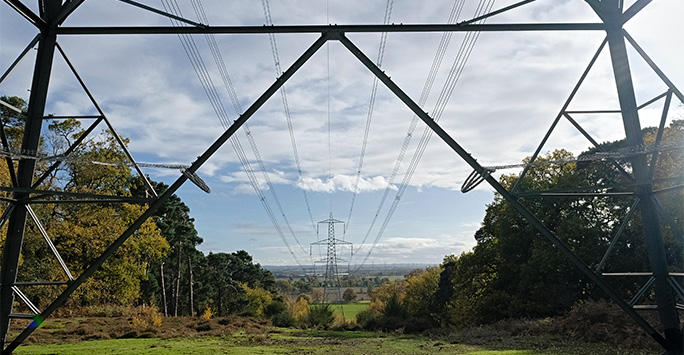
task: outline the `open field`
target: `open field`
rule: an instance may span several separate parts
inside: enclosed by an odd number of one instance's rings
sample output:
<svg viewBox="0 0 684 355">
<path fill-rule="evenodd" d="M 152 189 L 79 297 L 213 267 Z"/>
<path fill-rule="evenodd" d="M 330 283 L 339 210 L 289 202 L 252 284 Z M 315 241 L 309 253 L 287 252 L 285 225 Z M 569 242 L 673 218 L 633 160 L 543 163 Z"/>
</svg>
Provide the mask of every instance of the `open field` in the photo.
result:
<svg viewBox="0 0 684 355">
<path fill-rule="evenodd" d="M 164 339 L 155 338 L 145 339 L 121 339 L 90 341 L 69 344 L 31 345 L 20 347 L 15 353 L 20 354 L 66 354 L 81 355 L 104 354 L 425 354 L 438 353 L 443 354 L 500 355 L 542 355 L 609 354 L 634 355 L 649 354 L 649 351 L 619 349 L 606 345 L 597 344 L 563 343 L 553 339 L 531 338 L 525 340 L 526 344 L 519 346 L 506 345 L 507 341 L 503 341 L 504 344 L 474 345 L 435 340 L 421 335 L 404 335 L 367 332 L 339 332 L 285 331 L 259 335 L 247 334 L 242 332 L 221 337 L 180 338 Z"/>
<path fill-rule="evenodd" d="M 445 354 L 564 355 L 602 354 L 607 355 L 638 355 L 655 353 L 653 349 L 628 349 L 613 345 L 587 342 L 556 334 L 539 334 L 526 331 L 512 331 L 517 327 L 506 326 L 477 328 L 466 330 L 438 330 L 421 334 L 408 334 L 360 331 L 305 330 L 273 327 L 267 322 L 250 318 L 232 317 L 206 320 L 198 318 L 184 317 L 164 318 L 162 326 L 134 326 L 131 318 L 121 317 L 53 319 L 47 322 L 28 339 L 27 343 L 16 350 L 17 354 L 223 354 L 422 354 L 441 353 Z"/>
<path fill-rule="evenodd" d="M 345 319 L 348 320 L 355 319 L 356 315 L 360 312 L 367 309 L 369 306 L 369 302 L 361 302 L 357 303 L 337 304 L 331 304 L 330 306 L 336 314 L 343 314 Z"/>
</svg>

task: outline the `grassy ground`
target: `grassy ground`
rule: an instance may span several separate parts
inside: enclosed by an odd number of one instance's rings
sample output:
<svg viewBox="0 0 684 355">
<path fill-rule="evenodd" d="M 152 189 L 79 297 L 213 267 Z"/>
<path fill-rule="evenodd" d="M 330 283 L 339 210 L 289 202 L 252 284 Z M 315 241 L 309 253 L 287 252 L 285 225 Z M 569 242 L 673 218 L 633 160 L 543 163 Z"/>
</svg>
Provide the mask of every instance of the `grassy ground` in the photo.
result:
<svg viewBox="0 0 684 355">
<path fill-rule="evenodd" d="M 538 331 L 538 321 L 509 321 L 488 326 L 465 329 L 438 329 L 420 334 L 404 334 L 400 332 L 390 332 L 307 330 L 274 327 L 266 320 L 231 316 L 227 317 L 207 319 L 187 317 L 163 317 L 161 325 L 138 317 L 119 317 L 94 317 L 51 319 L 46 322 L 16 350 L 16 354 L 68 354 L 83 355 L 106 354 L 323 354 L 327 355 L 346 354 L 430 354 L 435 353 L 485 355 L 501 354 L 506 355 L 614 355 L 641 355 L 657 353 L 654 347 L 649 348 L 643 342 L 631 343 L 632 349 L 623 348 L 628 344 L 627 337 L 612 345 L 605 343 L 592 343 L 567 333 Z M 10 333 L 10 339 L 19 332 L 16 327 Z"/>
<path fill-rule="evenodd" d="M 532 343 L 507 349 L 497 344 L 485 345 L 472 345 L 435 340 L 419 335 L 404 335 L 369 332 L 327 332 L 282 330 L 278 332 L 257 335 L 240 332 L 222 337 L 180 338 L 172 339 L 121 339 L 90 341 L 68 344 L 36 345 L 23 346 L 17 349 L 16 354 L 66 354 L 81 355 L 104 354 L 322 354 L 330 355 L 341 354 L 459 354 L 482 355 L 552 355 L 609 354 L 634 355 L 648 354 L 648 351 L 618 349 L 605 345 L 572 343 L 558 344 L 547 339 L 526 339 Z"/>
<path fill-rule="evenodd" d="M 330 305 L 336 314 L 343 314 L 345 319 L 348 320 L 355 319 L 356 315 L 360 312 L 367 309 L 369 306 L 369 302 L 363 302 L 361 303 L 334 304 Z"/>
</svg>

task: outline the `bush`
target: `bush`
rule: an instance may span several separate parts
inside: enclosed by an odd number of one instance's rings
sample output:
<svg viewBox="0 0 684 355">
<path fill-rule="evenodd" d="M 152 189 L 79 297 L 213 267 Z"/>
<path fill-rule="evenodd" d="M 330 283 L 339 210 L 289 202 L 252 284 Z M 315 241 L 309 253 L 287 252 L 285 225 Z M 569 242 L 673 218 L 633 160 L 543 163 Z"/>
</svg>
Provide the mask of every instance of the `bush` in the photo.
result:
<svg viewBox="0 0 684 355">
<path fill-rule="evenodd" d="M 264 314 L 268 317 L 272 317 L 281 313 L 287 311 L 287 307 L 285 303 L 283 301 L 277 300 L 269 304 L 264 310 Z"/>
<path fill-rule="evenodd" d="M 135 309 L 139 312 L 132 316 L 130 320 L 132 326 L 138 328 L 146 328 L 150 326 L 159 327 L 162 325 L 162 315 L 155 306 L 150 306 L 145 308 L 139 307 Z"/>
<path fill-rule="evenodd" d="M 360 312 L 356 315 L 356 322 L 364 329 L 368 330 L 377 329 L 379 320 L 379 315 L 374 311 L 370 309 L 367 309 Z"/>
<path fill-rule="evenodd" d="M 566 335 L 586 341 L 606 343 L 620 346 L 637 348 L 647 346 L 658 348 L 658 344 L 645 332 L 624 312 L 618 306 L 611 302 L 603 300 L 597 301 L 588 301 L 576 306 L 565 316 L 553 319 L 550 323 L 544 325 L 549 331 Z M 656 314 L 645 314 L 646 319 L 653 324 L 657 322 Z M 649 320 L 649 316 L 654 318 Z"/>
<path fill-rule="evenodd" d="M 301 293 L 297 298 L 296 301 L 300 301 L 300 299 L 305 299 L 308 304 L 311 304 L 312 302 L 312 297 L 309 295 L 305 293 Z"/>
<path fill-rule="evenodd" d="M 204 311 L 200 317 L 206 320 L 210 319 L 213 317 L 213 313 L 211 307 L 206 307 Z"/>
<path fill-rule="evenodd" d="M 284 301 L 280 300 L 275 300 L 266 307 L 264 312 L 267 317 L 269 317 L 273 325 L 280 327 L 292 327 L 295 323 L 295 319 Z"/>
<path fill-rule="evenodd" d="M 351 302 L 357 299 L 358 296 L 356 292 L 351 288 L 347 288 L 344 292 L 342 296 L 343 300 L 348 301 L 346 302 Z"/>
<path fill-rule="evenodd" d="M 337 316 L 335 320 L 331 326 L 331 329 L 337 331 L 356 331 L 361 330 L 361 326 L 357 323 L 355 319 L 346 320 L 342 317 L 341 316 Z"/>
<path fill-rule="evenodd" d="M 293 316 L 287 311 L 283 311 L 272 316 L 271 319 L 273 325 L 279 327 L 290 327 L 294 326 L 295 322 L 295 320 Z"/>
<path fill-rule="evenodd" d="M 315 305 L 310 308 L 308 313 L 304 319 L 304 325 L 308 327 L 328 329 L 334 320 L 334 316 L 333 309 L 327 304 L 321 304 L 319 305 Z"/>
</svg>

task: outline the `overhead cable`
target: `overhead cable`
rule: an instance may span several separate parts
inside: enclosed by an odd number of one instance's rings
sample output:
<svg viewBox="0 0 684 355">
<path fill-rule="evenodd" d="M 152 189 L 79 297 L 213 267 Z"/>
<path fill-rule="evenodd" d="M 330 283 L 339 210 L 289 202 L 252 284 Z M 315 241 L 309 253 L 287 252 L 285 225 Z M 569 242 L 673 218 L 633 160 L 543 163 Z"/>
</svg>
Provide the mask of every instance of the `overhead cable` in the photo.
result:
<svg viewBox="0 0 684 355">
<path fill-rule="evenodd" d="M 441 92 L 433 110 L 432 118 L 438 122 L 467 62 L 471 54 L 475 44 L 479 36 L 479 32 L 468 32 L 464 38 L 450 70 Z M 363 266 L 379 241 L 390 221 L 412 177 L 432 135 L 432 130 L 426 126 L 401 184 L 398 188 L 394 199 L 370 249 L 359 267 Z M 482 16 L 490 11 L 494 4 L 495 0 L 481 0 L 478 5 L 475 12 L 475 17 Z M 411 138 L 413 131 L 410 130 L 405 141 Z M 411 122 L 418 121 L 415 114 Z M 483 23 L 487 20 L 485 18 L 478 23 Z M 424 94 L 429 96 L 429 90 Z M 422 107 L 424 103 L 418 103 Z M 411 126 L 415 129 L 415 124 Z"/>
<path fill-rule="evenodd" d="M 211 104 L 222 126 L 226 129 L 230 126 L 230 121 L 215 86 L 212 81 L 209 73 L 193 38 L 187 34 L 177 34 L 184 49 Z M 263 206 L 276 231 L 297 264 L 304 270 L 306 270 L 300 262 L 289 243 L 263 192 L 244 150 L 241 143 L 235 134 L 229 140 L 256 194 Z M 160 0 L 166 11 L 178 16 L 182 16 L 180 8 L 175 0 Z M 193 3 L 193 8 L 202 14 L 203 8 L 200 3 Z M 175 20 L 171 19 L 173 26 L 180 27 L 185 25 Z"/>
<path fill-rule="evenodd" d="M 302 170 L 295 137 L 285 86 L 284 84 L 279 90 L 281 95 L 281 98 L 286 119 L 292 147 L 293 151 L 294 159 L 298 174 L 298 181 L 303 182 L 302 174 Z M 276 74 L 278 78 L 282 73 L 282 72 L 276 39 L 274 33 L 269 33 L 268 35 L 273 57 Z M 271 14 L 270 5 L 268 0 L 262 0 L 262 6 L 267 27 L 273 25 Z M 316 225 L 312 214 L 308 197 L 306 190 L 302 189 L 303 194 L 306 206 L 314 232 L 317 230 Z"/>
<path fill-rule="evenodd" d="M 360 156 L 354 184 L 352 191 L 352 197 L 349 211 L 347 221 L 345 225 L 345 231 L 349 226 L 353 210 L 358 192 L 358 188 L 361 177 L 369 134 L 371 125 L 377 92 L 379 79 L 375 76 L 374 76 L 366 122 Z M 382 67 L 382 65 L 386 44 L 387 32 L 382 32 L 381 37 L 376 64 L 378 67 Z M 383 23 L 389 25 L 393 6 L 393 0 L 388 0 L 386 5 Z"/>
<path fill-rule="evenodd" d="M 290 234 L 303 252 L 306 253 L 306 250 L 300 242 L 286 215 L 275 189 L 272 183 L 249 125 L 246 122 L 242 127 L 258 164 L 271 195 Z M 235 89 L 224 61 L 223 56 L 213 34 L 204 34 L 205 38 L 210 49 L 215 62 L 219 70 L 222 80 L 232 102 L 236 115 L 242 114 L 242 108 Z M 198 18 L 205 23 L 209 23 L 201 1 L 197 0 L 191 0 L 192 5 Z"/>
<path fill-rule="evenodd" d="M 414 115 L 410 123 L 409 128 L 404 140 L 398 156 L 379 204 L 362 242 L 356 249 L 355 255 L 362 249 L 371 233 L 387 198 L 390 192 L 394 187 L 394 181 L 402 165 L 405 154 L 411 141 L 412 136 L 418 122 L 418 118 Z M 453 32 L 444 32 L 442 36 L 435 55 L 418 103 L 421 107 L 424 106 L 434 82 Z M 449 24 L 455 23 L 460 16 L 465 0 L 455 0 L 447 22 Z M 367 254 L 364 264 L 368 257 Z"/>
</svg>

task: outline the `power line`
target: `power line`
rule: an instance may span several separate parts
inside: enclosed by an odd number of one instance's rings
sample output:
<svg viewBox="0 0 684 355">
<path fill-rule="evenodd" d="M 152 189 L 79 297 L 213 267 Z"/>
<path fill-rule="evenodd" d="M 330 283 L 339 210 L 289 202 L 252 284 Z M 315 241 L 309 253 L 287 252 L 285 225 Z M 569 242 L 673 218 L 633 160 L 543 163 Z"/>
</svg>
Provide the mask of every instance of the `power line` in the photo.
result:
<svg viewBox="0 0 684 355">
<path fill-rule="evenodd" d="M 439 120 L 461 74 L 471 54 L 475 44 L 479 36 L 479 32 L 469 33 L 465 36 L 457 55 L 453 63 L 439 97 L 434 108 L 432 117 L 435 121 Z M 372 245 L 361 264 L 363 266 L 374 249 L 389 223 L 412 177 L 432 135 L 432 130 L 426 127 L 410 163 L 406 173 L 385 218 Z M 481 0 L 475 12 L 475 17 L 478 17 L 490 11 L 493 6 L 495 0 Z M 415 127 L 414 122 L 417 122 L 417 118 L 414 114 L 412 121 L 411 127 L 402 147 L 402 152 L 407 147 Z M 425 86 L 419 105 L 422 107 L 429 94 L 432 84 Z M 393 179 L 396 174 L 394 174 L 385 191 L 387 193 L 391 186 Z M 433 68 L 436 73 L 438 67 L 434 66 L 435 62 L 433 62 Z M 399 160 L 395 166 L 395 171 L 398 170 Z M 459 5 L 457 1 L 454 5 L 455 9 Z M 484 18 L 481 23 L 485 22 L 487 18 Z M 458 8 L 462 9 L 462 2 Z M 403 152 L 400 155 L 403 161 Z M 455 20 L 450 17 L 449 21 Z M 458 13 L 460 16 L 460 9 Z"/>
<path fill-rule="evenodd" d="M 354 207 L 362 171 L 371 124 L 376 98 L 379 79 L 374 76 L 365 128 L 364 134 L 355 181 L 352 193 L 352 197 L 346 225 L 345 225 L 348 229 Z M 386 44 L 387 32 L 382 32 L 381 37 L 376 64 L 379 68 L 382 66 Z M 383 23 L 387 25 L 390 21 L 393 4 L 393 0 L 388 0 L 386 5 Z"/>
<path fill-rule="evenodd" d="M 302 179 L 302 170 L 294 133 L 285 86 L 284 84 L 280 89 L 281 98 L 286 119 L 293 151 L 294 159 L 298 174 L 298 178 L 301 183 Z M 278 78 L 282 73 L 282 72 L 276 39 L 274 33 L 270 33 L 268 35 L 275 67 L 276 75 Z M 262 0 L 262 6 L 264 13 L 266 25 L 273 25 L 271 14 L 269 0 Z M 314 232 L 316 231 L 316 224 L 313 218 L 308 197 L 306 190 L 302 189 L 303 194 L 306 206 Z"/>
<path fill-rule="evenodd" d="M 203 88 L 220 122 L 225 129 L 230 126 L 230 121 L 209 73 L 193 38 L 187 34 L 177 34 L 184 49 L 193 66 Z M 229 140 L 255 192 L 279 236 L 298 265 L 305 270 L 292 249 L 260 186 L 253 169 L 237 136 L 233 135 Z M 165 10 L 175 15 L 182 16 L 180 8 L 175 0 L 161 0 Z M 222 60 L 217 60 L 220 53 L 217 46 L 211 51 L 218 66 L 223 67 L 221 71 L 225 84 L 231 82 L 224 65 Z M 193 7 L 206 20 L 203 10 L 203 6 L 199 3 L 193 3 Z M 233 88 L 231 97 L 239 110 L 239 102 Z M 181 22 L 171 19 L 171 23 L 176 27 L 185 26 Z M 211 48 L 215 42 L 214 38 L 208 39 Z M 245 131 L 250 142 L 251 134 Z M 304 249 L 295 236 L 295 239 L 302 249 Z M 257 158 L 262 168 L 264 163 Z M 268 176 L 263 168 L 264 176 Z M 258 151 L 254 154 L 259 158 Z"/>
<path fill-rule="evenodd" d="M 251 131 L 249 126 L 246 122 L 243 126 L 244 131 L 256 160 L 273 199 L 290 233 L 303 252 L 307 252 L 297 237 L 285 213 L 279 198 L 269 176 L 257 145 Z M 243 111 L 233 84 L 223 58 L 222 54 L 213 34 L 205 34 L 206 41 L 211 51 L 223 81 L 225 87 L 231 99 L 236 115 L 240 115 Z M 202 22 L 208 25 L 209 22 L 200 0 L 191 0 L 195 13 Z"/>
<path fill-rule="evenodd" d="M 402 164 L 404 157 L 412 138 L 413 133 L 419 119 L 414 115 L 410 123 L 409 128 L 390 176 L 386 187 L 377 209 L 362 242 L 356 250 L 355 255 L 359 252 L 365 244 L 373 229 L 391 189 L 393 188 L 394 181 Z M 451 38 L 452 32 L 445 32 L 442 36 L 430 70 L 419 99 L 419 105 L 423 106 L 426 101 L 433 84 Z M 460 16 L 465 0 L 456 0 L 450 13 L 447 23 L 455 23 Z"/>
</svg>

